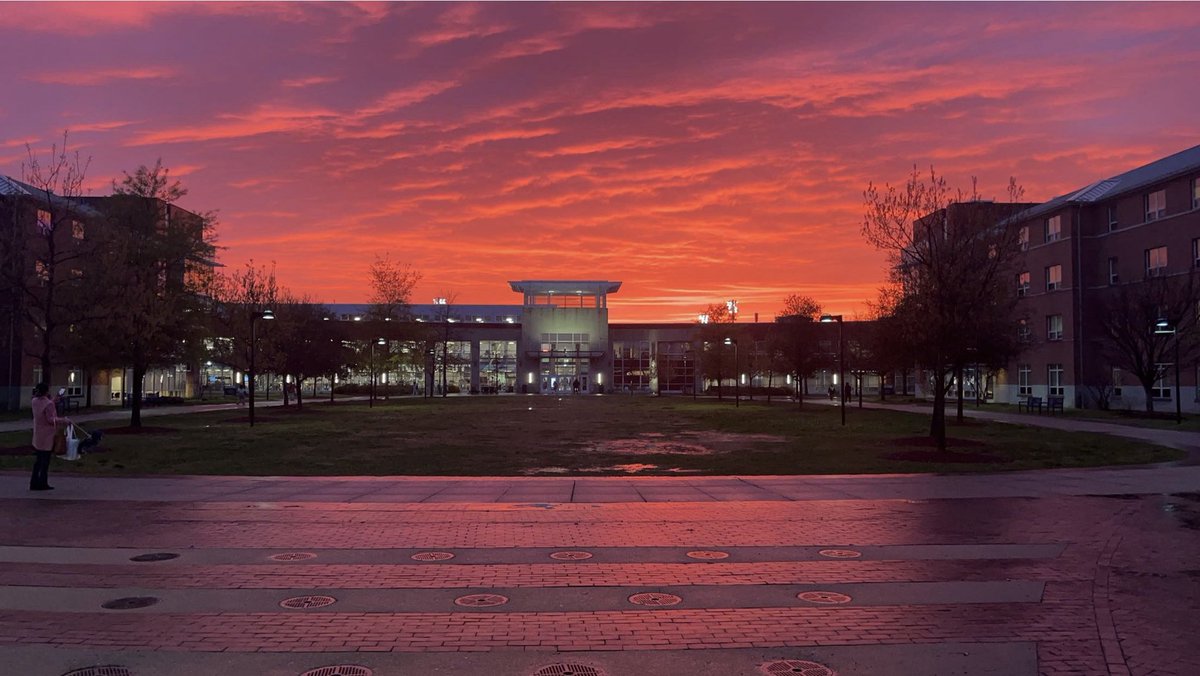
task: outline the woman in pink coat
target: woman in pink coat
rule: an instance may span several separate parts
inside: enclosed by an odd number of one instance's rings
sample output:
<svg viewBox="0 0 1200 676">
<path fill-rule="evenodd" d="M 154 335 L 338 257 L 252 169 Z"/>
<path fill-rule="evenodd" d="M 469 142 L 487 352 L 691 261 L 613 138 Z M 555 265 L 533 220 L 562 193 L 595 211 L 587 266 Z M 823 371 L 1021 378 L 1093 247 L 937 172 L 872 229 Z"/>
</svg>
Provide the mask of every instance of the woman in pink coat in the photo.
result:
<svg viewBox="0 0 1200 676">
<path fill-rule="evenodd" d="M 32 403 L 33 417 L 33 443 L 36 457 L 31 478 L 30 491 L 53 490 L 53 487 L 48 485 L 48 472 L 55 436 L 59 423 L 70 422 L 65 418 L 57 417 L 55 401 L 48 396 L 48 384 L 40 383 L 34 387 Z"/>
</svg>

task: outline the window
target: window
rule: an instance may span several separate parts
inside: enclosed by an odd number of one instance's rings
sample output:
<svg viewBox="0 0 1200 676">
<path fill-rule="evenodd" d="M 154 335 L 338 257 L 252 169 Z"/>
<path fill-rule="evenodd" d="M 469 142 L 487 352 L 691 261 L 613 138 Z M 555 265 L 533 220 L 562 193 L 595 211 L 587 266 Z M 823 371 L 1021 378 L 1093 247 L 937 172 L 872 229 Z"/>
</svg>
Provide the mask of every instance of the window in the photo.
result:
<svg viewBox="0 0 1200 676">
<path fill-rule="evenodd" d="M 1053 265 L 1045 268 L 1046 282 L 1046 287 L 1047 291 L 1052 291 L 1061 288 L 1062 284 L 1062 265 Z"/>
<path fill-rule="evenodd" d="M 37 210 L 36 215 L 36 226 L 42 235 L 49 235 L 53 229 L 53 225 L 51 213 L 43 210 Z"/>
<path fill-rule="evenodd" d="M 1046 322 L 1047 328 L 1047 340 L 1052 341 L 1059 341 L 1063 339 L 1063 324 L 1062 315 L 1049 315 Z"/>
<path fill-rule="evenodd" d="M 78 221 L 71 221 L 72 229 L 72 237 L 76 240 L 83 240 L 85 237 L 84 225 Z"/>
<path fill-rule="evenodd" d="M 1110 257 L 1108 260 L 1108 281 L 1109 285 L 1115 285 L 1119 283 L 1118 264 L 1118 257 Z"/>
<path fill-rule="evenodd" d="M 1026 320 L 1022 318 L 1018 322 L 1017 336 L 1020 343 L 1027 343 L 1031 342 L 1032 338 L 1031 330 Z"/>
<path fill-rule="evenodd" d="M 1145 203 L 1146 221 L 1152 221 L 1164 216 L 1166 211 L 1165 196 L 1165 190 L 1161 190 L 1145 195 Z"/>
<path fill-rule="evenodd" d="M 1017 284 L 1017 295 L 1022 297 L 1028 295 L 1031 279 L 1030 272 L 1023 272 L 1018 275 Z"/>
<path fill-rule="evenodd" d="M 1168 400 L 1172 398 L 1172 385 L 1167 382 L 1167 376 L 1172 372 L 1173 364 L 1169 363 L 1158 363 L 1156 366 L 1158 377 L 1153 384 L 1151 390 L 1151 396 L 1155 399 L 1166 399 Z"/>
<path fill-rule="evenodd" d="M 1196 268 L 1200 268 L 1200 239 L 1192 239 L 1192 249 L 1193 253 L 1194 265 Z"/>
<path fill-rule="evenodd" d="M 1192 209 L 1200 208 L 1200 177 L 1192 180 Z"/>
<path fill-rule="evenodd" d="M 82 396 L 83 392 L 83 375 L 81 370 L 77 369 L 73 369 L 68 372 L 66 391 L 67 396 Z"/>
<path fill-rule="evenodd" d="M 1107 207 L 1107 211 L 1108 227 L 1109 231 L 1113 231 L 1119 228 L 1119 223 L 1117 215 L 1116 205 Z"/>
<path fill-rule="evenodd" d="M 1113 396 L 1121 397 L 1122 393 L 1122 389 L 1121 368 L 1113 368 L 1112 373 L 1112 386 Z"/>
<path fill-rule="evenodd" d="M 44 286 L 49 283 L 50 277 L 49 269 L 43 261 L 37 260 L 39 261 L 35 261 L 35 274 L 40 284 Z"/>
<path fill-rule="evenodd" d="M 1047 375 L 1048 373 L 1048 396 L 1064 396 L 1063 377 L 1063 367 L 1061 363 L 1048 364 Z"/>
<path fill-rule="evenodd" d="M 1020 364 L 1018 368 L 1018 395 L 1032 395 L 1032 387 L 1030 383 L 1031 371 L 1030 365 L 1026 364 Z"/>
<path fill-rule="evenodd" d="M 1054 216 L 1046 221 L 1045 226 L 1045 242 L 1057 241 L 1061 235 L 1061 216 Z"/>
<path fill-rule="evenodd" d="M 1167 264 L 1167 248 L 1164 246 L 1145 250 L 1144 257 L 1145 260 L 1146 274 L 1149 277 L 1162 275 L 1165 271 Z"/>
<path fill-rule="evenodd" d="M 1029 241 L 1029 226 L 1022 226 L 1019 230 L 1018 237 L 1020 249 L 1024 250 L 1028 249 Z"/>
</svg>

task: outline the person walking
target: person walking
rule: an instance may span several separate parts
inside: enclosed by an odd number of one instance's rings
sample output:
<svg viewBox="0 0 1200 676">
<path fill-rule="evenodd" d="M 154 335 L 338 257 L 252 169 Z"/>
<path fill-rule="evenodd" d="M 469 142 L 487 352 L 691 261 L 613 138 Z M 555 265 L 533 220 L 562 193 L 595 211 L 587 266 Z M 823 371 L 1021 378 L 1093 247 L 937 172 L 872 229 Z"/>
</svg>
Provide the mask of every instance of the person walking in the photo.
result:
<svg viewBox="0 0 1200 676">
<path fill-rule="evenodd" d="M 53 487 L 48 485 L 48 471 L 58 424 L 70 422 L 67 418 L 58 416 L 55 401 L 48 396 L 49 388 L 46 383 L 40 383 L 34 387 L 32 403 L 33 419 L 33 445 L 36 457 L 30 481 L 30 490 L 34 491 L 53 490 Z"/>
</svg>

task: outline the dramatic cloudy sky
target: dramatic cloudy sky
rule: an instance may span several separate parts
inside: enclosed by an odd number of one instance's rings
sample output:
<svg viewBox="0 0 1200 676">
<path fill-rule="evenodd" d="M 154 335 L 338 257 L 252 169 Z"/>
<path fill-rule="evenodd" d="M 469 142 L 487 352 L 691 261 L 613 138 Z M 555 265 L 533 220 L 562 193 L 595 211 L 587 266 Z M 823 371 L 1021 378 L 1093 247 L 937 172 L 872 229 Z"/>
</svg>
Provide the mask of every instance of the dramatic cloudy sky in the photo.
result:
<svg viewBox="0 0 1200 676">
<path fill-rule="evenodd" d="M 519 303 L 505 282 L 511 279 L 612 279 L 625 284 L 611 300 L 613 319 L 690 319 L 706 304 L 736 297 L 746 313 L 771 317 L 788 292 L 811 294 L 835 312 L 858 313 L 884 277 L 883 258 L 860 237 L 862 190 L 868 182 L 902 181 L 912 164 L 933 165 L 961 185 L 977 174 L 984 196 L 1002 197 L 1008 176 L 1016 176 L 1032 199 L 1044 199 L 1200 142 L 1200 8 L 1195 4 L 710 4 L 396 4 L 238 3 L 0 4 L 0 173 L 19 176 L 27 142 L 41 152 L 69 128 L 73 145 L 93 158 L 89 174 L 94 193 L 102 193 L 115 175 L 160 157 L 190 190 L 183 207 L 219 211 L 223 263 L 275 262 L 282 283 L 321 301 L 365 301 L 365 268 L 376 253 L 389 252 L 425 273 L 415 300 L 453 292 L 461 302 Z"/>
</svg>

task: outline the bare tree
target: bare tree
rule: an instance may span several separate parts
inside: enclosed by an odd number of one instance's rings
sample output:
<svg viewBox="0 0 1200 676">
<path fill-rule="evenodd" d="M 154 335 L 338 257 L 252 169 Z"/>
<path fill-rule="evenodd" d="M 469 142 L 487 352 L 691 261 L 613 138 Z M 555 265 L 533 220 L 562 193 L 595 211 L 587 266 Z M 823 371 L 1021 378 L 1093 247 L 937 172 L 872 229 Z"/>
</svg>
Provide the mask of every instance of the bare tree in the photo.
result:
<svg viewBox="0 0 1200 676">
<path fill-rule="evenodd" d="M 1180 359 L 1186 361 L 1197 351 L 1197 309 L 1200 302 L 1200 273 L 1192 270 L 1179 275 L 1149 278 L 1121 285 L 1105 301 L 1098 319 L 1107 340 L 1106 351 L 1112 363 L 1133 374 L 1144 389 L 1146 412 L 1153 412 L 1153 386 L 1164 376 L 1163 365 L 1176 362 L 1176 349 Z M 1175 333 L 1155 332 L 1160 322 Z"/>
<path fill-rule="evenodd" d="M 370 300 L 372 306 L 370 315 L 377 320 L 405 318 L 414 287 L 421 278 L 421 273 L 415 270 L 409 264 L 391 260 L 390 253 L 383 256 L 376 256 L 368 271 L 372 294 Z"/>
<path fill-rule="evenodd" d="M 178 181 L 173 181 L 160 161 L 153 167 L 141 166 L 113 185 L 114 195 L 104 202 L 108 222 L 105 256 L 92 261 L 88 283 L 107 292 L 102 301 L 103 316 L 90 321 L 91 339 L 103 345 L 111 361 L 126 364 L 132 371 L 131 427 L 140 427 L 143 377 L 151 367 L 176 363 L 185 358 L 185 348 L 191 341 L 201 341 L 206 333 L 201 291 L 207 286 L 206 278 L 213 268 L 215 218 L 211 213 L 196 214 L 177 208 L 174 203 L 188 193 Z"/>
<path fill-rule="evenodd" d="M 869 243 L 888 253 L 892 277 L 901 293 L 894 307 L 895 326 L 922 366 L 932 372 L 935 398 L 930 432 L 940 450 L 946 448 L 945 397 L 952 382 L 947 376 L 961 372 L 964 364 L 978 358 L 985 340 L 987 350 L 1002 352 L 990 337 L 997 332 L 1011 336 L 1016 303 L 1008 281 L 1021 250 L 1017 228 L 1004 220 L 1028 205 L 1019 204 L 1023 191 L 1011 178 L 1008 189 L 1010 203 L 1002 204 L 981 201 L 973 179 L 971 192 L 952 191 L 944 178 L 931 169 L 925 178 L 915 168 L 903 187 L 869 185 L 864 192 L 865 215 L 861 232 Z"/>
</svg>

